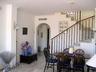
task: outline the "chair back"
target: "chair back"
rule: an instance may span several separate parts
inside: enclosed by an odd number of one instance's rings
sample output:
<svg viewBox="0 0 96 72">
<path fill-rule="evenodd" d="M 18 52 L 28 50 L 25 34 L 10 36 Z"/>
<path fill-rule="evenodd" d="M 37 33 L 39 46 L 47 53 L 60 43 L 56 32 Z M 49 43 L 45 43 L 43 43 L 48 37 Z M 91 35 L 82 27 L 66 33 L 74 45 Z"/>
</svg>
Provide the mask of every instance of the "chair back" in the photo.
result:
<svg viewBox="0 0 96 72">
<path fill-rule="evenodd" d="M 47 62 L 50 56 L 50 53 L 48 49 L 46 48 L 44 48 L 43 52 L 44 52 L 45 59 Z"/>
<path fill-rule="evenodd" d="M 66 54 L 64 54 L 64 58 L 63 61 L 64 65 L 69 65 L 71 60 L 71 58 Z"/>
<path fill-rule="evenodd" d="M 62 53 L 59 60 L 61 63 L 62 61 L 64 66 L 65 64 L 68 65 L 70 64 L 71 58 L 66 54 Z"/>
<path fill-rule="evenodd" d="M 78 55 L 76 54 L 83 55 L 85 54 L 84 50 L 80 49 L 77 49 L 74 53 L 74 54 Z"/>
<path fill-rule="evenodd" d="M 69 54 L 69 48 L 67 48 L 63 50 L 64 55 L 65 54 Z"/>
<path fill-rule="evenodd" d="M 75 55 L 74 57 L 73 66 L 84 67 L 85 63 L 85 59 L 83 55 Z"/>
</svg>

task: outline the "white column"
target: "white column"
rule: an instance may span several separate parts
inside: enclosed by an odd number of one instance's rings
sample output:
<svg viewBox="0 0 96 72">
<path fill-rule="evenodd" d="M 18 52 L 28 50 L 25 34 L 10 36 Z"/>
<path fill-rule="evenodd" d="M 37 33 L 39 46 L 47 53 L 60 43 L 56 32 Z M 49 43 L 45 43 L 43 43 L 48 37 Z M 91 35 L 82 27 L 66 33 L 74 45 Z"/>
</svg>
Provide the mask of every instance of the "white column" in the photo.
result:
<svg viewBox="0 0 96 72">
<path fill-rule="evenodd" d="M 6 49 L 4 50 L 12 52 L 16 55 L 16 28 L 15 30 L 14 25 L 17 21 L 17 11 L 16 7 L 10 4 L 6 5 L 6 15 L 5 19 L 6 25 Z M 11 66 L 14 66 L 16 63 L 16 56 L 15 56 L 11 63 Z"/>
<path fill-rule="evenodd" d="M 94 34 L 95 44 L 95 54 L 96 52 L 96 7 L 95 10 L 95 23 L 93 27 L 94 27 L 93 30 L 94 30 Z"/>
<path fill-rule="evenodd" d="M 12 19 L 12 5 L 6 5 L 6 21 L 5 19 L 6 23 L 6 49 L 7 51 L 11 51 L 11 31 Z"/>
</svg>

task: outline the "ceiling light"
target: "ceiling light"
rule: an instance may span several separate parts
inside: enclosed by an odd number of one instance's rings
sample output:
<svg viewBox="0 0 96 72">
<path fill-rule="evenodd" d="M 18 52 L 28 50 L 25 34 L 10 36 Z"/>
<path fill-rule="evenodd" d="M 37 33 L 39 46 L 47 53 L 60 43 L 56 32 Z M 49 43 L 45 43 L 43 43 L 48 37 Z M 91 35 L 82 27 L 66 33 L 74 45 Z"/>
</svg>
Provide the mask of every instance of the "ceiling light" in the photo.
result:
<svg viewBox="0 0 96 72">
<path fill-rule="evenodd" d="M 75 0 L 68 0 L 68 3 L 71 4 L 75 4 Z"/>
</svg>

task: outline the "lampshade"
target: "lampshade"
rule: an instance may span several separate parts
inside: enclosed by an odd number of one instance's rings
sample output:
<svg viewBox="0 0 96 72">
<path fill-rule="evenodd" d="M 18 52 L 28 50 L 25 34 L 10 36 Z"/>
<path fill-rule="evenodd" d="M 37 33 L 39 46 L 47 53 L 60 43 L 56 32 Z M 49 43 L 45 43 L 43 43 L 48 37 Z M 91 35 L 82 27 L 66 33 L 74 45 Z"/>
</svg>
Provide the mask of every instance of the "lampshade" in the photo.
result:
<svg viewBox="0 0 96 72">
<path fill-rule="evenodd" d="M 74 48 L 69 48 L 69 52 L 71 55 L 74 51 Z"/>
</svg>

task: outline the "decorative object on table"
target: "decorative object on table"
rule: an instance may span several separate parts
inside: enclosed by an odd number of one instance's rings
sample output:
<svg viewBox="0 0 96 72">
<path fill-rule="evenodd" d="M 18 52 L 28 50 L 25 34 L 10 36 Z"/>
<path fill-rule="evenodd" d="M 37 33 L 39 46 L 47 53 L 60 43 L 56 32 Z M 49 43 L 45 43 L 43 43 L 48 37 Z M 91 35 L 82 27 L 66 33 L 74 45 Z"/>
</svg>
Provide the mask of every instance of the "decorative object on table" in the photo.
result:
<svg viewBox="0 0 96 72">
<path fill-rule="evenodd" d="M 22 48 L 22 54 L 20 56 L 20 63 L 28 63 L 29 64 L 36 60 L 37 60 L 37 54 L 32 54 L 32 48 L 29 43 L 30 42 L 26 41 L 20 45 L 22 46 L 21 50 Z"/>
<path fill-rule="evenodd" d="M 69 48 L 69 54 L 73 54 L 74 50 L 74 48 Z"/>
<path fill-rule="evenodd" d="M 32 55 L 32 48 L 27 40 L 25 43 L 22 43 L 22 49 L 21 47 L 22 51 L 22 55 L 24 56 L 28 56 Z"/>
<path fill-rule="evenodd" d="M 7 51 L 0 53 L 0 56 L 3 61 L 4 61 L 5 65 L 4 70 L 3 68 L 3 72 L 9 72 L 10 66 L 11 65 L 9 65 L 12 60 L 15 56 L 15 54 Z"/>
</svg>

